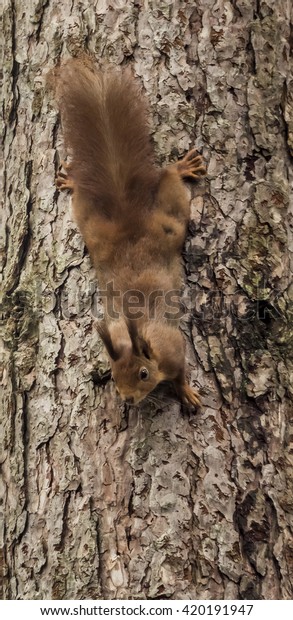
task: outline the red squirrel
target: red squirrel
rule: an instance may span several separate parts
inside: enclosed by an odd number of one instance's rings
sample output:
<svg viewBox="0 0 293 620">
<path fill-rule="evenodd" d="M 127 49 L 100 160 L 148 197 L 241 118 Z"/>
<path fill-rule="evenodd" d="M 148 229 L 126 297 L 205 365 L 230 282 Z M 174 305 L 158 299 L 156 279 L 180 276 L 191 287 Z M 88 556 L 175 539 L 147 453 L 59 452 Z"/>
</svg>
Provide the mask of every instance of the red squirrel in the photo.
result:
<svg viewBox="0 0 293 620">
<path fill-rule="evenodd" d="M 170 314 L 170 300 L 174 294 L 178 296 L 183 282 L 182 248 L 190 215 L 190 202 L 183 179 L 197 180 L 206 173 L 202 158 L 194 148 L 181 160 L 161 170 L 155 165 L 153 148 L 150 138 L 146 105 L 136 81 L 128 70 L 109 69 L 102 73 L 90 59 L 70 59 L 54 71 L 54 89 L 60 112 L 65 145 L 71 157 L 70 164 L 62 163 L 64 172 L 60 171 L 55 182 L 59 190 L 71 190 L 74 216 L 89 252 L 98 277 L 99 285 L 105 294 L 105 318 L 98 323 L 97 329 L 109 355 L 112 373 L 118 392 L 125 402 L 136 405 L 151 393 L 161 381 L 171 381 L 181 402 L 197 406 L 201 403 L 196 390 L 188 385 L 185 376 L 185 352 L 184 339 L 178 325 L 178 319 Z"/>
</svg>

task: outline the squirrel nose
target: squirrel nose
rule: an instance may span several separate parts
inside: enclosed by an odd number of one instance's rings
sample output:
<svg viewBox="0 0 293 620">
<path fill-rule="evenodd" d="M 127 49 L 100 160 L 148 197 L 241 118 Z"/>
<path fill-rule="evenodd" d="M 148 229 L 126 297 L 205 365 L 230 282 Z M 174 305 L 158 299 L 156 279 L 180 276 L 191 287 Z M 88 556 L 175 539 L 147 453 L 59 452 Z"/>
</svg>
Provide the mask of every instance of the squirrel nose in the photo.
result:
<svg viewBox="0 0 293 620">
<path fill-rule="evenodd" d="M 133 404 L 134 402 L 134 398 L 132 397 L 127 397 L 126 399 L 125 397 L 125 402 L 128 404 Z"/>
</svg>

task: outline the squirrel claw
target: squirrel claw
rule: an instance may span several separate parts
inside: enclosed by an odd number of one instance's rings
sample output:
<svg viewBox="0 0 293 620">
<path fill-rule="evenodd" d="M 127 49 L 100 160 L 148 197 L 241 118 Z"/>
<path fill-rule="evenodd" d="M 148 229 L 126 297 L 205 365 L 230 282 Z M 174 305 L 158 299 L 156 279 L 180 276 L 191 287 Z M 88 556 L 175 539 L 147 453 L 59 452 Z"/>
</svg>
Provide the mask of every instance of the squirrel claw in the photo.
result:
<svg viewBox="0 0 293 620">
<path fill-rule="evenodd" d="M 73 191 L 74 187 L 74 185 L 73 180 L 69 178 L 66 172 L 63 172 L 59 171 L 55 180 L 56 188 L 57 186 L 60 191 L 66 190 Z M 66 170 L 70 170 L 71 166 L 62 161 L 61 163 L 64 169 Z"/>
<path fill-rule="evenodd" d="M 192 149 L 192 150 L 188 152 L 186 156 L 181 160 L 177 163 L 179 173 L 182 178 L 198 179 L 206 174 L 206 167 L 203 160 L 202 156 L 198 153 L 196 149 Z"/>
<path fill-rule="evenodd" d="M 60 166 L 66 170 L 67 172 L 71 172 L 69 171 L 72 170 L 72 165 L 71 163 L 67 163 L 66 161 L 62 159 L 60 162 Z"/>
<path fill-rule="evenodd" d="M 181 399 L 182 397 L 182 402 L 187 405 L 192 405 L 196 407 L 197 407 L 201 406 L 201 402 L 200 397 L 197 391 L 189 386 L 188 384 L 184 384 L 182 388 L 182 394 Z"/>
</svg>

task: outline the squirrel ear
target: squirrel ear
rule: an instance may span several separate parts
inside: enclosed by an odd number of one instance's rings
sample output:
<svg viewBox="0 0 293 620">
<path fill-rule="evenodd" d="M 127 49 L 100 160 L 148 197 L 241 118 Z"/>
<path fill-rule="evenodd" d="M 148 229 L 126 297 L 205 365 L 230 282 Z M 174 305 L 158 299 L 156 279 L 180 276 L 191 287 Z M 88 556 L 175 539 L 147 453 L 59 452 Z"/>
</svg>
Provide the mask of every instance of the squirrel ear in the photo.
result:
<svg viewBox="0 0 293 620">
<path fill-rule="evenodd" d="M 149 344 L 144 340 L 142 340 L 142 352 L 146 358 L 150 360 L 151 358 L 151 348 Z"/>
<path fill-rule="evenodd" d="M 107 325 L 105 321 L 100 321 L 97 325 L 97 330 L 103 342 L 110 357 L 113 361 L 117 361 L 119 359 L 119 355 L 117 351 L 115 351 L 111 338 L 111 336 Z"/>
<path fill-rule="evenodd" d="M 126 323 L 129 335 L 131 340 L 133 351 L 134 354 L 138 356 L 141 354 L 140 338 L 138 334 L 137 325 L 135 319 L 131 319 L 127 318 Z"/>
<path fill-rule="evenodd" d="M 127 319 L 127 326 L 131 341 L 133 349 L 133 353 L 139 357 L 142 353 L 147 359 L 151 359 L 151 349 L 149 345 L 138 333 L 136 321 L 132 319 Z"/>
</svg>

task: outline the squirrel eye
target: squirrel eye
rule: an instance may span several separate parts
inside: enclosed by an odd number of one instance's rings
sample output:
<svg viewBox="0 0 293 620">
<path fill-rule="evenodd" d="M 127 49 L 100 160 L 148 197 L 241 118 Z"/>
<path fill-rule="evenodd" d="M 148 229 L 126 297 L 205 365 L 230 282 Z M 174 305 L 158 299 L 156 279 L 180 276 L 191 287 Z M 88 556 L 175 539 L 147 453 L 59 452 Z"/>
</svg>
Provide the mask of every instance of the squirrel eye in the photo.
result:
<svg viewBox="0 0 293 620">
<path fill-rule="evenodd" d="M 145 381 L 146 380 L 149 378 L 149 372 L 146 367 L 142 367 L 139 372 L 139 377 L 140 379 Z"/>
</svg>

